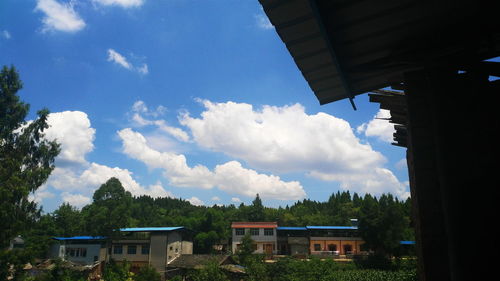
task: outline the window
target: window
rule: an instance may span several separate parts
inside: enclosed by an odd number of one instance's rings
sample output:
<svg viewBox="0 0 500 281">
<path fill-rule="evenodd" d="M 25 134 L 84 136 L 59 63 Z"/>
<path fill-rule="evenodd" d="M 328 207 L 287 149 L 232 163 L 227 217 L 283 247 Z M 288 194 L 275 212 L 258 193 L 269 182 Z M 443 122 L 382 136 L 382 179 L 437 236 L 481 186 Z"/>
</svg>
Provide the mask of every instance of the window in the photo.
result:
<svg viewBox="0 0 500 281">
<path fill-rule="evenodd" d="M 150 249 L 150 245 L 148 244 L 143 244 L 141 247 L 141 254 L 145 255 L 149 255 Z"/>
<path fill-rule="evenodd" d="M 257 244 L 253 243 L 252 244 L 252 249 L 253 251 L 257 251 L 258 247 Z"/>
<path fill-rule="evenodd" d="M 127 248 L 127 254 L 131 255 L 135 255 L 137 251 L 137 246 L 135 245 L 128 245 Z"/>
<path fill-rule="evenodd" d="M 86 248 L 67 248 L 66 251 L 67 256 L 72 257 L 86 257 Z"/>
<path fill-rule="evenodd" d="M 328 246 L 328 250 L 331 251 L 337 251 L 337 245 L 333 244 L 329 244 Z"/>
<path fill-rule="evenodd" d="M 259 234 L 259 229 L 257 228 L 251 228 L 250 231 L 251 235 L 254 236 L 258 236 Z"/>
<path fill-rule="evenodd" d="M 240 236 L 246 235 L 245 234 L 245 229 L 243 228 L 236 228 L 235 231 L 235 235 Z"/>
<path fill-rule="evenodd" d="M 113 254 L 122 254 L 123 252 L 122 245 L 117 245 L 113 246 Z"/>
<path fill-rule="evenodd" d="M 270 228 L 265 228 L 264 231 L 264 235 L 267 236 L 273 236 L 274 234 L 274 229 Z"/>
<path fill-rule="evenodd" d="M 314 244 L 314 251 L 321 251 L 321 244 Z"/>
</svg>

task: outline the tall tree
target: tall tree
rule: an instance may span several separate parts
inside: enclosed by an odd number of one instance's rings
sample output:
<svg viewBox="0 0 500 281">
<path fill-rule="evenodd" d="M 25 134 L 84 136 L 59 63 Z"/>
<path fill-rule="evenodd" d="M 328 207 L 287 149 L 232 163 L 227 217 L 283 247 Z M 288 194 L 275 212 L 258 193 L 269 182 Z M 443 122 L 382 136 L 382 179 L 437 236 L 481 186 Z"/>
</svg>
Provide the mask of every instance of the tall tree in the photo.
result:
<svg viewBox="0 0 500 281">
<path fill-rule="evenodd" d="M 39 209 L 36 204 L 28 199 L 29 194 L 35 192 L 47 179 L 54 167 L 54 160 L 60 150 L 57 142 L 44 139 L 43 131 L 48 128 L 47 119 L 49 111 L 45 109 L 38 111 L 38 118 L 30 122 L 24 121 L 29 111 L 29 105 L 21 101 L 16 93 L 23 87 L 15 67 L 8 68 L 4 66 L 0 73 L 0 198 L 0 248 L 8 244 L 11 238 L 18 234 L 39 215 Z"/>
<path fill-rule="evenodd" d="M 87 230 L 90 234 L 98 236 L 102 235 L 111 238 L 119 234 L 116 230 L 129 226 L 131 219 L 131 205 L 133 200 L 130 192 L 126 191 L 119 180 L 113 177 L 103 184 L 94 192 L 93 199 L 93 203 L 85 207 L 82 211 L 86 217 L 87 226 Z"/>
<path fill-rule="evenodd" d="M 260 198 L 259 194 L 256 194 L 256 198 L 252 201 L 252 205 L 249 206 L 249 210 L 248 217 L 250 221 L 263 221 L 265 220 L 265 216 L 264 207 Z"/>
<path fill-rule="evenodd" d="M 21 260 L 12 253 L 8 253 L 3 250 L 14 236 L 19 234 L 35 221 L 40 214 L 40 210 L 36 203 L 28 199 L 29 195 L 37 190 L 47 179 L 54 168 L 54 160 L 60 150 L 59 145 L 54 141 L 44 139 L 44 130 L 48 128 L 47 119 L 49 112 L 46 108 L 37 112 L 39 118 L 28 123 L 25 119 L 29 111 L 29 105 L 21 101 L 17 93 L 22 87 L 22 83 L 14 66 L 9 68 L 4 66 L 0 72 L 0 213 L 0 279 L 3 280 L 7 271 L 6 269 L 12 265 L 16 268 L 20 264 L 26 261 L 26 256 Z"/>
</svg>

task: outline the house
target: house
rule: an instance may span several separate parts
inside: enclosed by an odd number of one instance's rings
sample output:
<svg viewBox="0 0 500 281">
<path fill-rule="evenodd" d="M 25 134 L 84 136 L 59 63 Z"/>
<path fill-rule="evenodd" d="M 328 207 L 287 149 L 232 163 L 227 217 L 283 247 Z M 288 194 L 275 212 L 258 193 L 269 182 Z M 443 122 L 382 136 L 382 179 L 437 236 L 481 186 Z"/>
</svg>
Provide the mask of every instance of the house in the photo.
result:
<svg viewBox="0 0 500 281">
<path fill-rule="evenodd" d="M 300 256 L 309 254 L 309 233 L 307 227 L 277 227 L 278 250 L 280 255 L 296 255 Z"/>
<path fill-rule="evenodd" d="M 10 240 L 9 246 L 8 249 L 10 250 L 19 249 L 23 249 L 25 245 L 25 242 L 23 238 L 19 235 L 14 238 Z"/>
<path fill-rule="evenodd" d="M 310 250 L 310 254 L 315 255 L 354 255 L 363 253 L 362 246 L 364 242 L 361 237 L 359 237 L 357 226 L 306 226 L 309 232 Z"/>
<path fill-rule="evenodd" d="M 247 233 L 251 235 L 252 240 L 255 242 L 254 247 L 254 253 L 268 254 L 269 255 L 277 253 L 277 222 L 233 222 L 231 226 L 232 230 L 232 252 L 236 253 L 241 244 L 242 239 Z"/>
<path fill-rule="evenodd" d="M 232 228 L 233 236 L 232 246 L 233 254 L 237 251 L 242 239 L 245 234 L 250 233 L 252 239 L 255 243 L 254 248 L 256 253 L 291 255 L 303 256 L 308 255 L 353 255 L 365 253 L 363 246 L 365 243 L 358 233 L 357 219 L 351 219 L 351 226 L 313 226 L 297 227 L 277 226 L 277 222 L 232 222 Z"/>
<path fill-rule="evenodd" d="M 181 226 L 179 227 L 152 227 L 124 228 L 120 229 L 121 234 L 120 238 L 110 241 L 106 237 L 97 236 L 53 237 L 58 242 L 51 246 L 49 256 L 52 258 L 60 258 L 63 260 L 82 265 L 92 265 L 105 261 L 113 260 L 117 262 L 127 261 L 131 265 L 130 270 L 133 272 L 139 272 L 140 268 L 149 265 L 156 269 L 163 277 L 166 271 L 166 266 L 171 262 L 182 255 L 191 255 L 193 251 L 192 232 Z"/>
<path fill-rule="evenodd" d="M 125 260 L 131 263 L 131 271 L 137 271 L 144 266 L 149 265 L 154 268 L 163 276 L 166 271 L 166 266 L 174 260 L 182 255 L 189 255 L 193 253 L 192 232 L 181 226 L 179 227 L 152 227 L 124 228 L 120 229 L 122 236 L 119 240 L 113 240 L 110 252 L 110 258 L 116 261 L 120 261 Z"/>
<path fill-rule="evenodd" d="M 52 239 L 56 241 L 56 243 L 52 244 L 49 250 L 49 257 L 53 259 L 58 258 L 62 259 L 64 261 L 69 261 L 76 264 L 85 265 L 91 265 L 105 260 L 106 252 L 106 244 L 105 242 L 106 238 L 102 236 L 76 236 L 72 237 L 53 237 Z"/>
</svg>

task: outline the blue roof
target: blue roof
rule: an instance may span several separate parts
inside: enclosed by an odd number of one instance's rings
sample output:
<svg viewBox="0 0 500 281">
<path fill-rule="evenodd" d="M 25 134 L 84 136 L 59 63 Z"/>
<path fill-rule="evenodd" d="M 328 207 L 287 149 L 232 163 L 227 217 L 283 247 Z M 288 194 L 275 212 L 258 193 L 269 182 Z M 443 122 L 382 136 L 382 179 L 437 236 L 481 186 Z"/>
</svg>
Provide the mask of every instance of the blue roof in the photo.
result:
<svg viewBox="0 0 500 281">
<path fill-rule="evenodd" d="M 75 236 L 73 237 L 53 237 L 52 239 L 61 241 L 66 240 L 103 240 L 107 238 L 103 236 Z"/>
<path fill-rule="evenodd" d="M 159 231 L 157 232 L 166 231 L 171 231 L 175 230 L 184 229 L 184 227 L 183 226 L 179 226 L 177 227 L 146 227 L 128 228 L 121 228 L 120 231 L 125 232 L 152 232 Z"/>
<path fill-rule="evenodd" d="M 277 230 L 302 230 L 304 231 L 308 229 L 305 227 L 277 227 Z"/>
<path fill-rule="evenodd" d="M 307 229 L 327 230 L 356 230 L 359 228 L 355 226 L 306 226 Z"/>
<path fill-rule="evenodd" d="M 414 241 L 400 241 L 400 244 L 403 245 L 413 245 L 417 243 Z"/>
</svg>

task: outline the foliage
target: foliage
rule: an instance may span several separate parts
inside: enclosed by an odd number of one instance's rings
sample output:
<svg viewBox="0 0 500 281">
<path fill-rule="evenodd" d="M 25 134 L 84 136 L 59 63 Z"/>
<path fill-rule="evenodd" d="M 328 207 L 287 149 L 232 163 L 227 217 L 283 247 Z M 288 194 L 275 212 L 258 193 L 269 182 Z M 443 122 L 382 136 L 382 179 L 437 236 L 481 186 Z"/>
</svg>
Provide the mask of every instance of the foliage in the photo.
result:
<svg viewBox="0 0 500 281">
<path fill-rule="evenodd" d="M 14 67 L 9 68 L 4 66 L 0 72 L 0 201 L 0 257 L 0 277 L 4 277 L 11 265 L 17 268 L 20 262 L 18 253 L 7 253 L 3 250 L 8 246 L 11 239 L 22 232 L 27 230 L 36 220 L 40 215 L 40 210 L 35 202 L 31 201 L 28 196 L 39 188 L 47 179 L 54 168 L 54 160 L 60 150 L 59 145 L 54 141 L 44 139 L 44 130 L 48 128 L 47 120 L 49 112 L 46 108 L 37 112 L 38 118 L 28 123 L 25 119 L 29 111 L 29 105 L 21 101 L 16 93 L 23 87 L 18 74 Z M 28 258 L 25 251 L 22 260 Z"/>
<path fill-rule="evenodd" d="M 149 266 L 145 266 L 140 269 L 139 273 L 135 276 L 134 280 L 137 281 L 160 281 L 161 279 L 161 277 L 159 273 L 153 267 Z"/>
<path fill-rule="evenodd" d="M 191 280 L 196 281 L 229 281 L 229 280 L 225 274 L 221 269 L 218 264 L 217 261 L 213 260 L 209 260 L 201 269 L 195 270 L 190 273 L 188 278 Z"/>
<path fill-rule="evenodd" d="M 113 260 L 112 260 L 106 264 L 104 270 L 103 275 L 103 279 L 106 281 L 131 281 L 135 280 L 133 278 L 134 274 L 130 271 L 130 263 L 123 261 L 119 263 L 118 263 Z"/>
<path fill-rule="evenodd" d="M 254 242 L 251 237 L 251 235 L 248 231 L 242 238 L 239 249 L 238 249 L 236 253 L 239 261 L 241 264 L 246 265 L 251 260 L 249 260 L 252 256 L 253 251 L 254 253 Z"/>
</svg>

